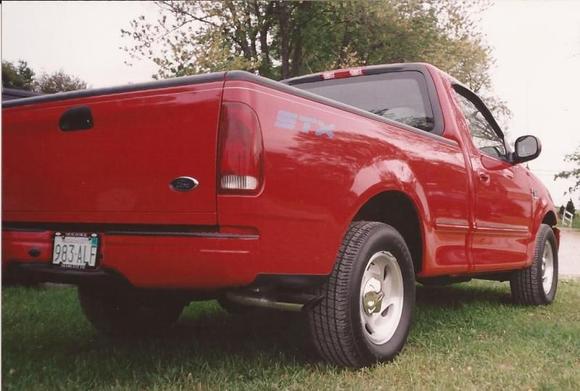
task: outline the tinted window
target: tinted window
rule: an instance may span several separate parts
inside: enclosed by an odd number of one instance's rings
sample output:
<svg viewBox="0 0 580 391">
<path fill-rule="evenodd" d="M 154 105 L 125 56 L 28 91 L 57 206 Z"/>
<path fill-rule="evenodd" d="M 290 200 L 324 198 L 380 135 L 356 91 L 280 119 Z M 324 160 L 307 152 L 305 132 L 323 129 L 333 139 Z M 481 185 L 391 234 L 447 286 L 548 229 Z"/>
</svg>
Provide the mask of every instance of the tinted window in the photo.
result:
<svg viewBox="0 0 580 391">
<path fill-rule="evenodd" d="M 474 144 L 480 151 L 488 155 L 499 158 L 505 158 L 507 154 L 506 148 L 503 140 L 496 132 L 484 115 L 470 99 L 456 92 L 455 96 L 464 115 L 469 127 Z"/>
<path fill-rule="evenodd" d="M 425 79 L 420 72 L 412 71 L 405 72 L 391 72 L 372 75 L 319 81 L 293 85 L 296 87 L 370 112 L 392 120 L 397 121 L 424 130 L 431 131 L 434 126 L 434 117 L 428 97 Z"/>
</svg>

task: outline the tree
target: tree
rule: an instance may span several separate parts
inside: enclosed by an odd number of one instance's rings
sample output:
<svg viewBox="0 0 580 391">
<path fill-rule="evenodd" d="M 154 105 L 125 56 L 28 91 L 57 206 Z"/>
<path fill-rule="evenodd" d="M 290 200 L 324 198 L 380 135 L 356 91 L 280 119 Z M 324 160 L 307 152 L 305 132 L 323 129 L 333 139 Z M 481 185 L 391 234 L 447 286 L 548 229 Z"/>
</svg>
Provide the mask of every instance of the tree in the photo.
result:
<svg viewBox="0 0 580 391">
<path fill-rule="evenodd" d="M 201 1 L 156 1 L 160 14 L 157 20 L 149 20 L 143 15 L 131 21 L 128 29 L 122 29 L 121 34 L 130 41 L 124 48 L 131 60 L 149 58 L 159 67 L 156 76 L 160 78 L 236 68 L 249 70 L 276 79 L 343 67 L 384 63 L 416 61 L 430 62 L 449 72 L 477 92 L 490 86 L 488 70 L 491 63 L 490 48 L 485 45 L 472 17 L 485 7 L 485 3 L 454 0 L 443 2 L 436 0 L 401 0 L 326 2 L 294 2 L 257 0 L 247 1 L 224 0 L 219 2 Z"/>
<path fill-rule="evenodd" d="M 88 84 L 75 76 L 69 75 L 60 70 L 50 74 L 44 73 L 34 80 L 34 90 L 39 92 L 48 93 L 64 92 L 82 89 L 86 89 Z"/>
<path fill-rule="evenodd" d="M 28 65 L 26 61 L 19 60 L 17 64 L 7 61 L 2 61 L 2 86 L 5 88 L 13 88 L 38 92 L 45 93 L 52 93 L 69 91 L 87 88 L 87 83 L 75 76 L 67 74 L 62 70 L 51 73 L 42 73 L 39 77 L 35 77 L 35 73 Z"/>
<path fill-rule="evenodd" d="M 570 212 L 574 217 L 576 210 L 573 202 L 571 198 L 566 205 L 566 211 Z"/>
<path fill-rule="evenodd" d="M 559 209 L 558 214 L 559 218 L 562 219 L 564 215 L 565 210 L 566 210 L 564 206 L 565 205 L 561 205 Z"/>
<path fill-rule="evenodd" d="M 17 64 L 6 61 L 2 61 L 2 87 L 7 88 L 11 88 L 27 90 L 33 90 L 33 85 L 34 71 L 29 67 L 26 61 L 19 60 Z"/>
<path fill-rule="evenodd" d="M 576 151 L 573 153 L 565 156 L 564 161 L 569 162 L 577 166 L 568 170 L 564 170 L 555 175 L 554 179 L 560 179 L 558 178 L 567 179 L 572 179 L 576 182 L 568 189 L 568 193 L 571 193 L 575 191 L 580 189 L 580 147 L 578 147 Z"/>
</svg>

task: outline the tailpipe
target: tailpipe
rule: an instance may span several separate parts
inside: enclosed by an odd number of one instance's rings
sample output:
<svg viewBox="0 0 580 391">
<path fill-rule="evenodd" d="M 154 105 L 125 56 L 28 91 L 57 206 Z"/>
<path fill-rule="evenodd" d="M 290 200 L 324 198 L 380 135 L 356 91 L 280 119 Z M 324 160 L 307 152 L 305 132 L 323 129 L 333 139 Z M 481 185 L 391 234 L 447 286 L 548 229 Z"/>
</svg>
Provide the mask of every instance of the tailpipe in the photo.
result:
<svg viewBox="0 0 580 391">
<path fill-rule="evenodd" d="M 226 298 L 234 302 L 242 305 L 280 310 L 294 312 L 300 312 L 308 305 L 320 298 L 314 295 L 299 293 L 291 293 L 275 295 L 267 295 L 258 290 L 253 291 L 229 291 L 225 293 Z"/>
</svg>

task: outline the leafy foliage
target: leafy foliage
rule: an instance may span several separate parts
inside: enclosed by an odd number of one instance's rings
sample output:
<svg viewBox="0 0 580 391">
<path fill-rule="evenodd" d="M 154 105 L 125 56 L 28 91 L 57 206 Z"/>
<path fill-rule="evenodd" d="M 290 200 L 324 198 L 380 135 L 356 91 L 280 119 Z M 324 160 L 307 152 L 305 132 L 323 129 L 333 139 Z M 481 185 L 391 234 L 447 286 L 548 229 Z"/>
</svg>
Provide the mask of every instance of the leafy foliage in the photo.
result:
<svg viewBox="0 0 580 391">
<path fill-rule="evenodd" d="M 566 209 L 565 209 L 564 205 L 561 205 L 558 212 L 558 216 L 561 220 L 563 217 L 564 213 Z"/>
<path fill-rule="evenodd" d="M 576 209 L 572 200 L 573 199 L 571 199 L 567 202 L 565 210 L 569 212 L 574 216 L 576 211 Z"/>
<path fill-rule="evenodd" d="M 580 189 L 580 147 L 573 153 L 565 156 L 564 161 L 566 161 L 574 164 L 576 167 L 571 169 L 562 171 L 555 175 L 554 179 L 562 178 L 563 179 L 572 179 L 576 181 L 568 190 L 569 194 L 573 192 Z"/>
<path fill-rule="evenodd" d="M 274 79 L 286 78 L 303 74 L 350 66 L 413 61 L 429 62 L 449 72 L 476 91 L 491 86 L 487 69 L 491 64 L 490 48 L 484 44 L 472 16 L 487 5 L 480 1 L 468 3 L 458 0 L 443 2 L 435 0 L 400 0 L 325 2 L 242 1 L 226 0 L 221 2 L 197 1 L 156 1 L 160 15 L 154 22 L 141 16 L 131 21 L 128 29 L 122 29 L 122 35 L 130 41 L 124 48 L 132 60 L 146 58 L 155 62 L 159 68 L 155 76 L 160 78 L 235 68 L 249 70 Z"/>
<path fill-rule="evenodd" d="M 82 89 L 86 89 L 88 84 L 75 76 L 68 75 L 61 70 L 49 74 L 45 73 L 40 75 L 40 77 L 36 78 L 34 82 L 34 90 L 39 92 L 48 93 L 52 93 L 70 91 Z"/>
<path fill-rule="evenodd" d="M 2 61 L 2 86 L 6 88 L 12 88 L 26 90 L 32 90 L 33 88 L 34 71 L 29 67 L 26 61 L 21 60 L 16 64 L 6 61 Z"/>
<path fill-rule="evenodd" d="M 7 61 L 2 61 L 2 86 L 5 88 L 11 88 L 46 93 L 53 93 L 83 89 L 87 89 L 87 83 L 75 76 L 69 75 L 61 70 L 54 72 L 50 74 L 44 73 L 35 78 L 35 73 L 29 66 L 26 61 L 19 60 L 17 64 Z"/>
</svg>

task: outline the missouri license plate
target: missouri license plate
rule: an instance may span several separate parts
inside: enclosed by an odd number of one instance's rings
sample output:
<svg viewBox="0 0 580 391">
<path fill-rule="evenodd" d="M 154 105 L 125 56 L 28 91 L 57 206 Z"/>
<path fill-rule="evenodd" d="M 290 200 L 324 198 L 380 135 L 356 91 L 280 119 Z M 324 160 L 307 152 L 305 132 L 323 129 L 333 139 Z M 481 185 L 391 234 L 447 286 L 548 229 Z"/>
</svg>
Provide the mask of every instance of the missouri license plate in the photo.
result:
<svg viewBox="0 0 580 391">
<path fill-rule="evenodd" d="M 77 233 L 56 233 L 54 237 L 52 263 L 61 267 L 79 269 L 94 268 L 96 265 L 98 245 L 99 238 L 97 234 Z"/>
</svg>

